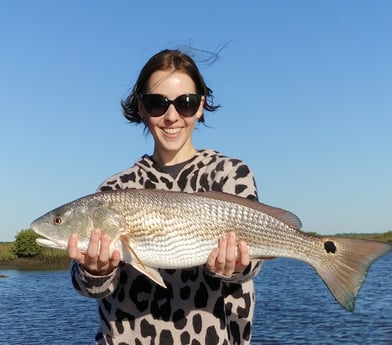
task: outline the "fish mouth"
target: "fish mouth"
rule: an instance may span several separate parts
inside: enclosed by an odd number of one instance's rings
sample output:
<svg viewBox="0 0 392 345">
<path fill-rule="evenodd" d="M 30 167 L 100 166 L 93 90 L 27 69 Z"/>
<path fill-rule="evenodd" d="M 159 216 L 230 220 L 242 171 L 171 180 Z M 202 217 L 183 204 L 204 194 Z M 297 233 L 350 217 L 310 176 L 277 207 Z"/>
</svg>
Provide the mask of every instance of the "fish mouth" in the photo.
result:
<svg viewBox="0 0 392 345">
<path fill-rule="evenodd" d="M 63 241 L 55 241 L 45 238 L 37 238 L 36 241 L 37 244 L 41 246 L 56 249 L 63 249 L 61 250 L 67 249 L 67 243 L 66 243 Z"/>
<path fill-rule="evenodd" d="M 36 222 L 32 222 L 30 226 L 33 231 L 39 235 L 43 237 L 44 238 L 38 238 L 35 240 L 38 245 L 45 247 L 56 249 L 63 249 L 61 250 L 67 249 L 68 245 L 68 243 L 62 240 L 51 239 L 48 235 L 38 229 L 38 226 L 36 226 Z"/>
</svg>

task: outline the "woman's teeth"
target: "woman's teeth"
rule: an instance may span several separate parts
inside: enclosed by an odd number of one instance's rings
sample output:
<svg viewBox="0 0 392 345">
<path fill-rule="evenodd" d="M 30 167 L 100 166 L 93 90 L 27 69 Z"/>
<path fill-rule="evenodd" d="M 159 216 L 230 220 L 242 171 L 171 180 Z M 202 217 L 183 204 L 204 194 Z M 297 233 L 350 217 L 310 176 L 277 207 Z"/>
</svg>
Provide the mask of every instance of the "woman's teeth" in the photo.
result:
<svg viewBox="0 0 392 345">
<path fill-rule="evenodd" d="M 175 134 L 179 132 L 180 132 L 181 128 L 163 128 L 163 131 L 168 134 Z"/>
</svg>

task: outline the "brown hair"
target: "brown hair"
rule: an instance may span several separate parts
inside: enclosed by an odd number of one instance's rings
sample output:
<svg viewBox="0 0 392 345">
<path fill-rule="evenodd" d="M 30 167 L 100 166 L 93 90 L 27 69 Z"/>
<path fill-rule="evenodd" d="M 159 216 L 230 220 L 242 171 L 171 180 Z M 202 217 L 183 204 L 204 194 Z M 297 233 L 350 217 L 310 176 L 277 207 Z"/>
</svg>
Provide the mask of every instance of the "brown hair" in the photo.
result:
<svg viewBox="0 0 392 345">
<path fill-rule="evenodd" d="M 213 104 L 213 100 L 212 91 L 206 84 L 195 63 L 191 57 L 179 50 L 169 50 L 168 49 L 160 52 L 151 57 L 143 67 L 135 84 L 131 92 L 126 98 L 127 99 L 121 101 L 121 105 L 124 117 L 132 123 L 142 123 L 143 121 L 138 112 L 138 96 L 139 96 L 146 92 L 147 84 L 150 77 L 155 71 L 162 70 L 172 70 L 186 73 L 192 79 L 195 84 L 197 93 L 203 96 L 205 96 L 204 109 L 211 112 L 216 110 L 220 107 Z M 200 117 L 199 122 L 204 122 L 204 114 Z"/>
</svg>

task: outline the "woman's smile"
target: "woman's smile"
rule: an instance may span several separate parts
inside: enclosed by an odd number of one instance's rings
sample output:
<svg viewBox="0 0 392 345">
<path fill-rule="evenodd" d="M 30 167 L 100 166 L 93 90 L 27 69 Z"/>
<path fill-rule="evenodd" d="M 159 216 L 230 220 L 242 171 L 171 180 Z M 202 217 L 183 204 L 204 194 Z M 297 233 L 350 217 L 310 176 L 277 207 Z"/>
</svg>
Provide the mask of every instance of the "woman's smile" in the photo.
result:
<svg viewBox="0 0 392 345">
<path fill-rule="evenodd" d="M 171 137 L 175 137 L 181 132 L 182 128 L 182 127 L 171 128 L 165 127 L 163 128 L 161 128 L 165 134 Z"/>
</svg>

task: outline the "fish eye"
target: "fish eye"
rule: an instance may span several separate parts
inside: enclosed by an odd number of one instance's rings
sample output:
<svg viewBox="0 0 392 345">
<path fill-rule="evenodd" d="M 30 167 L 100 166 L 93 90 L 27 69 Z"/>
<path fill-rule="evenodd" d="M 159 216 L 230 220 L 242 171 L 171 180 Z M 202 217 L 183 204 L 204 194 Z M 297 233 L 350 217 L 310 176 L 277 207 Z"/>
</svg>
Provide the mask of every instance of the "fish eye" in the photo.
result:
<svg viewBox="0 0 392 345">
<path fill-rule="evenodd" d="M 59 216 L 55 216 L 53 220 L 53 224 L 56 225 L 61 225 L 63 222 L 62 218 Z"/>
</svg>

